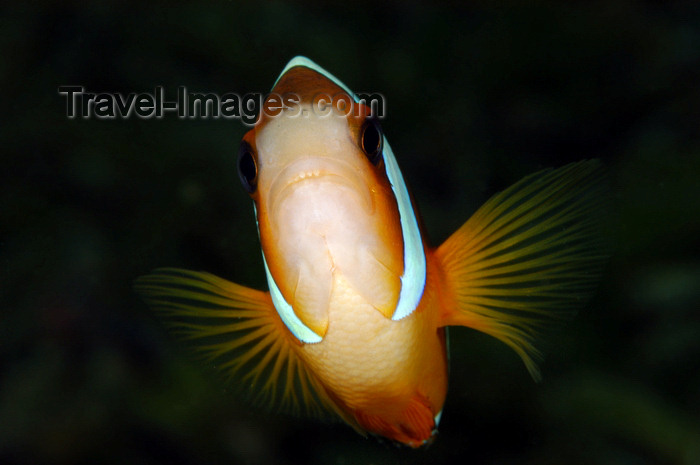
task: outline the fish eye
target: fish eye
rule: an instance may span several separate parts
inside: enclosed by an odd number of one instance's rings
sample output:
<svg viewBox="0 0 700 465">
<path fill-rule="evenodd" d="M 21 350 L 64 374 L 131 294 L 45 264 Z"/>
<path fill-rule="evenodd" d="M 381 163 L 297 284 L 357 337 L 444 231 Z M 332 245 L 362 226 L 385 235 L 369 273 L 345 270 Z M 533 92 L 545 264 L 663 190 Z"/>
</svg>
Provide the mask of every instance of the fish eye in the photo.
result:
<svg viewBox="0 0 700 465">
<path fill-rule="evenodd" d="M 238 156 L 238 171 L 239 177 L 243 186 L 248 193 L 251 194 L 255 192 L 257 185 L 257 166 L 252 148 L 245 140 L 240 146 Z"/>
<path fill-rule="evenodd" d="M 364 124 L 361 131 L 361 145 L 362 149 L 372 164 L 377 165 L 381 159 L 383 140 L 382 130 L 378 122 L 375 118 L 368 118 Z"/>
</svg>

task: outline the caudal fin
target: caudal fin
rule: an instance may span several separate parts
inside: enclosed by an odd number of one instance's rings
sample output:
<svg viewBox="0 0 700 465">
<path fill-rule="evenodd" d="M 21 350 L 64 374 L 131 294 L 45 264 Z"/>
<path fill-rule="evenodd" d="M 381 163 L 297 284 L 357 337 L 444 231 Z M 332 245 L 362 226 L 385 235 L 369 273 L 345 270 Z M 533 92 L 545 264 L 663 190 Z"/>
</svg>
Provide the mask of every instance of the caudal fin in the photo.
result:
<svg viewBox="0 0 700 465">
<path fill-rule="evenodd" d="M 600 227 L 604 208 L 604 177 L 600 161 L 590 160 L 571 164 L 555 170 L 549 169 L 528 176 L 506 190 L 492 197 L 459 229 L 437 249 L 436 254 L 444 272 L 448 304 L 442 316 L 442 325 L 459 325 L 473 328 L 495 337 L 508 345 L 518 353 L 535 379 L 540 377 L 536 362 L 541 356 L 534 342 L 542 331 L 572 317 L 593 292 L 599 279 L 606 255 Z"/>
</svg>

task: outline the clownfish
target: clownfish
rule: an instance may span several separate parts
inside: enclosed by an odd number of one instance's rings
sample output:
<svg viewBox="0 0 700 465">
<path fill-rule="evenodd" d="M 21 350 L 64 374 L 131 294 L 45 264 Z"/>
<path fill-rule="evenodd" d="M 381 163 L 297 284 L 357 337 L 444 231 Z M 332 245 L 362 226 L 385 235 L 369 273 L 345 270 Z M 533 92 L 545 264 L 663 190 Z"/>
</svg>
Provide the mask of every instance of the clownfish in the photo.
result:
<svg viewBox="0 0 700 465">
<path fill-rule="evenodd" d="M 602 199 L 602 166 L 594 159 L 533 173 L 491 198 L 438 248 L 429 244 L 395 157 L 377 117 L 343 83 L 308 58 L 296 57 L 285 66 L 264 104 L 255 126 L 245 134 L 239 149 L 237 166 L 241 183 L 252 198 L 269 292 L 251 289 L 206 273 L 172 268 L 158 269 L 136 281 L 136 291 L 163 317 L 175 333 L 192 344 L 203 357 L 232 378 L 232 382 L 259 403 L 278 410 L 342 419 L 361 434 L 371 433 L 416 448 L 431 442 L 436 433 L 448 387 L 447 326 L 469 326 L 503 341 L 517 353 L 535 379 L 539 379 L 536 339 L 543 329 L 570 318 L 595 289 L 605 258 L 598 229 Z M 318 112 L 318 95 L 327 95 L 340 102 L 329 112 Z"/>
</svg>

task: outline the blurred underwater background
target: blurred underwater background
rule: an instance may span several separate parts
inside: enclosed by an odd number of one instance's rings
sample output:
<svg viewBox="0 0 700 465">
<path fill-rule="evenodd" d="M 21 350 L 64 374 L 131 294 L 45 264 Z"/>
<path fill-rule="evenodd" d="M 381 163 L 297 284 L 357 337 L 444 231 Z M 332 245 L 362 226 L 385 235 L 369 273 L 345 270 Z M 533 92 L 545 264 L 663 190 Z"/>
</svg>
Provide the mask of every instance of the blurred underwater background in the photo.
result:
<svg viewBox="0 0 700 465">
<path fill-rule="evenodd" d="M 0 241 L 0 463 L 11 464 L 367 464 L 700 464 L 700 4 L 693 2 L 612 2 L 462 5 L 448 2 L 350 2 L 329 10 L 320 2 L 222 2 L 214 4 L 148 4 L 105 1 L 79 7 L 79 2 L 6 4 L 0 7 L 0 82 L 3 88 Z M 96 92 L 151 92 L 160 85 L 170 97 L 183 85 L 193 92 L 267 92 L 288 60 L 299 54 L 310 57 L 357 91 L 379 92 L 386 97 L 387 113 L 382 125 L 422 214 L 432 243 L 440 244 L 492 195 L 538 169 L 598 157 L 608 168 L 612 191 L 611 258 L 596 296 L 577 318 L 547 341 L 542 383 L 534 383 L 516 354 L 500 342 L 464 327 L 451 330 L 451 383 L 437 441 L 426 450 L 403 449 L 354 433 L 349 427 L 263 411 L 240 400 L 211 368 L 198 364 L 170 336 L 132 289 L 133 279 L 161 265 L 203 270 L 248 286 L 266 288 L 251 203 L 236 175 L 236 154 L 246 126 L 236 119 L 141 119 L 69 119 L 59 85 L 79 85 Z"/>
</svg>

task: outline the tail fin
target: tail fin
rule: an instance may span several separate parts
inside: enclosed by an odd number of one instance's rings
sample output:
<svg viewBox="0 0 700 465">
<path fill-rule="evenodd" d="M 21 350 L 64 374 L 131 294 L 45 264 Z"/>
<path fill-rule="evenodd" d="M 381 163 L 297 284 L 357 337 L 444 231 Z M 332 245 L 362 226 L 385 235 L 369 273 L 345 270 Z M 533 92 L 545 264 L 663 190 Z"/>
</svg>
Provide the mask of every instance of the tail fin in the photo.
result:
<svg viewBox="0 0 700 465">
<path fill-rule="evenodd" d="M 541 331 L 572 317 L 578 308 L 584 304 L 595 288 L 607 255 L 600 229 L 604 206 L 604 177 L 600 162 L 591 160 L 571 164 L 555 170 L 544 170 L 529 176 L 487 201 L 469 220 L 437 249 L 436 254 L 443 269 L 450 307 L 443 310 L 442 325 L 460 325 L 474 328 L 499 339 L 517 352 L 534 378 L 539 381 L 540 376 L 536 361 L 542 357 L 533 343 Z"/>
</svg>

